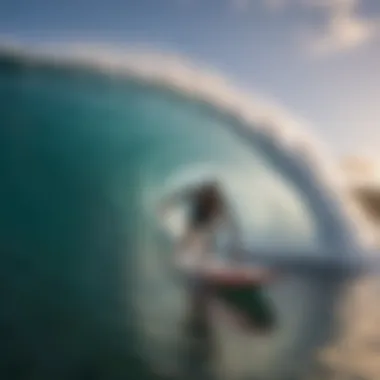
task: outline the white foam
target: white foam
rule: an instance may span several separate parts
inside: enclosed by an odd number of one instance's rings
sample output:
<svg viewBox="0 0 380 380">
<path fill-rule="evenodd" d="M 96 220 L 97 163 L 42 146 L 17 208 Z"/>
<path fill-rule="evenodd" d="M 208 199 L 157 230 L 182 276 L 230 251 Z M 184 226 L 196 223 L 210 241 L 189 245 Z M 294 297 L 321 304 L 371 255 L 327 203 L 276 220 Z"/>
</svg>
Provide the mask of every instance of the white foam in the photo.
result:
<svg viewBox="0 0 380 380">
<path fill-rule="evenodd" d="M 264 133 L 276 142 L 278 147 L 297 159 L 306 160 L 316 180 L 337 194 L 341 210 L 355 225 L 358 232 L 366 244 L 374 244 L 375 238 L 373 230 L 368 220 L 349 194 L 343 178 L 342 171 L 338 169 L 337 164 L 330 156 L 326 148 L 302 125 L 293 118 L 281 107 L 262 101 L 258 98 L 237 89 L 228 79 L 212 70 L 202 69 L 197 65 L 192 64 L 187 60 L 177 55 L 161 53 L 146 49 L 133 49 L 116 50 L 109 47 L 90 44 L 56 44 L 52 46 L 43 45 L 26 48 L 13 43 L 5 43 L 0 41 L 0 55 L 13 55 L 23 60 L 25 64 L 35 65 L 48 63 L 60 67 L 82 66 L 109 75 L 119 74 L 149 83 L 156 84 L 212 105 L 226 114 L 244 122 L 237 128 L 249 128 Z"/>
</svg>

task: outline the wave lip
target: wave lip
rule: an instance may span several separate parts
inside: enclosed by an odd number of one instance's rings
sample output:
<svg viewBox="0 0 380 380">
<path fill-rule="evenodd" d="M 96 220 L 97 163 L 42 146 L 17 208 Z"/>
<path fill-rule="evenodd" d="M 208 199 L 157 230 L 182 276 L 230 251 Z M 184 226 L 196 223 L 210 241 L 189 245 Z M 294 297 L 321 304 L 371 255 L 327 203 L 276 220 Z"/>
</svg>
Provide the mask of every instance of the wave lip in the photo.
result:
<svg viewBox="0 0 380 380">
<path fill-rule="evenodd" d="M 308 131 L 285 111 L 278 106 L 272 105 L 237 89 L 228 79 L 212 70 L 205 70 L 178 55 L 161 53 L 153 50 L 132 48 L 124 50 L 113 49 L 106 45 L 86 44 L 63 44 L 59 46 L 38 45 L 32 48 L 13 43 L 1 43 L 0 48 L 0 63 L 16 66 L 25 69 L 33 67 L 74 70 L 78 69 L 91 70 L 96 73 L 112 77 L 122 76 L 127 79 L 137 80 L 152 86 L 157 86 L 169 89 L 187 98 L 207 104 L 229 117 L 239 121 L 239 127 L 266 136 L 292 159 L 302 161 L 313 174 L 316 181 L 329 191 L 334 193 L 341 213 L 353 224 L 354 229 L 365 246 L 375 244 L 376 238 L 367 218 L 352 199 L 345 185 L 342 173 L 330 156 L 327 149 Z"/>
<path fill-rule="evenodd" d="M 49 249 L 44 250 L 37 244 L 14 249 L 19 256 L 36 248 L 32 260 L 35 265 L 29 273 L 29 284 L 34 285 L 43 271 L 52 277 L 47 262 L 57 273 L 51 287 L 46 287 L 46 298 L 41 307 L 42 311 L 47 304 L 54 305 L 57 297 L 48 293 L 64 289 L 65 297 L 59 297 L 65 304 L 56 308 L 60 311 L 53 318 L 57 323 L 52 334 L 46 334 L 46 325 L 40 324 L 40 339 L 29 339 L 31 353 L 36 342 L 48 348 L 49 339 L 61 331 L 62 316 L 66 313 L 67 336 L 73 335 L 67 350 L 71 355 L 80 340 L 84 346 L 76 351 L 75 360 L 82 361 L 82 349 L 92 357 L 88 335 L 98 336 L 99 341 L 95 345 L 102 357 L 108 350 L 113 357 L 104 366 L 109 370 L 113 368 L 114 357 L 122 357 L 124 368 L 129 366 L 124 359 L 129 353 L 130 337 L 147 337 L 143 352 L 157 358 L 156 362 L 172 362 L 181 333 L 180 318 L 183 304 L 180 293 L 181 284 L 176 287 L 160 264 L 167 249 L 150 229 L 151 218 L 140 210 L 140 200 L 149 187 L 165 177 L 169 171 L 164 168 L 165 175 L 154 170 L 158 167 L 150 164 L 152 151 L 148 149 L 136 158 L 140 142 L 145 143 L 145 134 L 135 136 L 131 134 L 132 129 L 125 128 L 125 119 L 116 117 L 115 136 L 111 144 L 112 157 L 108 167 L 104 162 L 106 158 L 103 152 L 108 131 L 103 125 L 109 123 L 109 113 L 100 113 L 102 122 L 89 118 L 90 129 L 82 128 L 84 119 L 71 119 L 69 114 L 62 119 L 67 123 L 63 128 L 57 128 L 59 138 L 49 132 L 59 123 L 57 115 L 52 111 L 47 129 L 41 122 L 35 123 L 37 140 L 42 141 L 42 149 L 36 153 L 47 150 L 61 138 L 69 146 L 55 162 L 58 168 L 64 160 L 73 164 L 75 173 L 78 166 L 83 165 L 82 175 L 88 169 L 95 170 L 94 179 L 91 174 L 78 184 L 73 184 L 72 197 L 81 204 L 75 210 L 67 194 L 62 195 L 58 192 L 66 186 L 68 177 L 57 175 L 56 183 L 46 186 L 57 196 L 50 203 L 51 208 L 43 215 L 42 230 L 48 229 L 50 220 L 57 217 L 52 226 L 55 230 L 43 237 Z M 292 129 L 293 122 L 288 120 L 280 111 L 274 111 L 239 91 L 225 79 L 191 65 L 176 57 L 147 52 L 133 52 L 123 55 L 83 47 L 65 48 L 59 54 L 54 50 L 44 49 L 28 50 L 18 49 L 9 50 L 0 56 L 0 70 L 10 70 L 23 80 L 22 73 L 39 69 L 43 78 L 46 71 L 55 73 L 68 72 L 74 74 L 70 79 L 93 73 L 95 81 L 108 77 L 112 88 L 122 80 L 130 81 L 147 90 L 143 95 L 172 92 L 177 98 L 188 100 L 191 105 L 205 105 L 212 115 L 222 116 L 222 124 L 247 138 L 257 138 L 291 163 L 297 170 L 311 172 L 310 179 L 327 193 L 339 190 L 335 183 L 335 174 L 326 174 L 322 168 L 326 157 L 321 149 L 315 148 L 321 160 L 309 152 L 308 143 L 316 145 L 312 138 L 300 130 Z M 321 285 L 310 281 L 308 275 L 298 281 L 285 281 L 276 289 L 272 289 L 283 325 L 278 342 L 273 342 L 272 348 L 255 356 L 250 350 L 253 342 L 222 328 L 221 335 L 227 333 L 225 348 L 231 348 L 239 356 L 243 351 L 242 359 L 231 356 L 230 368 L 241 365 L 250 369 L 263 363 L 263 372 L 277 360 L 282 360 L 285 367 L 293 360 L 299 362 L 299 356 L 308 355 L 307 350 L 314 348 L 316 339 L 320 342 L 320 333 L 326 326 L 315 332 L 309 326 L 319 326 L 332 315 L 330 307 L 336 299 L 333 285 L 324 277 Z M 119 148 L 118 140 L 122 133 L 125 138 L 121 144 L 122 162 L 129 161 L 122 169 L 124 177 L 114 186 L 123 193 L 124 203 L 115 207 L 113 194 L 108 194 L 108 186 L 115 190 L 107 173 L 103 178 L 104 167 L 114 169 L 113 151 Z M 175 121 L 171 130 L 165 120 L 163 137 L 151 140 L 161 148 L 156 151 L 156 158 L 169 146 L 167 136 L 179 126 Z M 96 153 L 89 158 L 101 158 L 94 164 L 81 155 L 83 145 L 77 143 L 83 137 L 92 141 L 87 145 L 95 146 Z M 98 115 L 98 103 L 93 103 L 87 108 L 84 104 L 94 92 L 92 88 L 79 99 L 79 108 L 92 115 Z M 8 284 L 16 283 L 10 266 L 2 255 L 2 271 L 8 275 Z M 39 189 L 26 187 L 20 192 L 41 202 Z M 229 155 L 225 145 L 213 135 L 223 149 L 218 150 L 216 159 Z M 52 101 L 52 109 L 67 110 L 59 97 Z M 36 106 L 45 117 L 48 96 Z M 198 134 L 193 133 L 193 115 L 190 111 L 191 122 L 187 125 L 192 133 L 192 138 L 200 140 Z M 71 311 L 85 304 L 87 313 L 81 312 L 71 316 Z M 193 150 L 184 162 L 192 164 L 198 151 Z M 166 292 L 171 295 L 168 304 L 157 296 Z M 84 328 L 82 332 L 71 327 L 72 320 Z M 156 124 L 148 122 L 148 132 L 153 134 Z M 32 151 L 36 147 L 28 140 L 24 147 Z M 51 258 L 56 256 L 65 265 L 57 265 Z M 138 111 L 137 123 L 142 123 L 143 112 Z M 61 360 L 62 354 L 59 347 L 56 353 L 56 361 Z M 35 291 L 30 295 L 38 302 L 40 295 Z M 87 239 L 84 243 L 72 242 L 78 237 Z M 38 161 L 37 176 L 45 162 Z M 64 212 L 58 208 L 57 198 L 65 207 Z M 42 179 L 52 182 L 43 169 Z M 33 104 L 35 92 L 26 100 Z M 334 194 L 332 203 L 343 198 Z M 30 310 L 30 304 L 35 305 L 28 299 L 25 309 Z M 22 177 L 28 171 L 19 166 Z M 225 161 L 221 160 L 222 171 L 226 171 Z M 171 339 L 171 346 L 166 351 L 165 344 Z M 119 104 L 118 111 L 126 105 L 122 100 Z M 47 139 L 39 138 L 48 129 Z M 181 135 L 181 140 L 185 145 L 190 143 Z M 289 260 L 289 267 L 300 263 Z M 209 152 L 209 146 L 205 144 L 202 151 Z M 9 178 L 15 169 L 8 167 Z M 168 153 L 177 152 L 179 157 L 183 152 L 179 149 Z M 132 277 L 134 286 L 126 284 Z M 165 106 L 161 115 L 168 116 Z M 138 148 L 130 149 L 136 140 Z M 12 303 L 6 300 L 4 310 Z M 99 134 L 91 134 L 99 126 Z M 16 329 L 26 323 L 17 322 Z M 339 207 L 345 208 L 345 204 L 337 202 Z M 43 85 L 50 86 L 50 78 Z M 176 108 L 170 103 L 170 112 Z M 125 186 L 124 180 L 134 186 Z M 63 233 L 62 227 L 67 227 L 67 233 Z M 93 183 L 101 184 L 99 190 Z M 290 351 L 290 356 L 285 356 L 285 351 Z M 70 92 L 68 100 L 75 94 Z M 116 159 L 118 175 L 119 163 Z M 19 281 L 27 281 L 25 276 Z M 81 302 L 71 302 L 76 298 Z M 252 356 L 257 362 L 252 364 Z M 135 314 L 130 316 L 131 308 Z M 189 114 L 184 113 L 184 120 Z"/>
</svg>

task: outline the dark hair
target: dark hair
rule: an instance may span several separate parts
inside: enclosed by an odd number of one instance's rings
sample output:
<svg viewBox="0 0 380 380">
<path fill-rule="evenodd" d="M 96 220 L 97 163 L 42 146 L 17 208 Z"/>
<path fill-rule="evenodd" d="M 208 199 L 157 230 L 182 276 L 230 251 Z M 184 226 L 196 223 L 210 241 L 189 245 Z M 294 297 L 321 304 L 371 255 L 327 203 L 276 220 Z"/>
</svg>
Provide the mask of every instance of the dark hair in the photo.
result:
<svg viewBox="0 0 380 380">
<path fill-rule="evenodd" d="M 219 188 L 218 184 L 213 182 L 202 185 L 197 192 L 196 196 L 196 200 L 198 204 L 198 207 L 202 208 L 211 218 L 220 211 L 223 205 L 223 200 Z"/>
</svg>

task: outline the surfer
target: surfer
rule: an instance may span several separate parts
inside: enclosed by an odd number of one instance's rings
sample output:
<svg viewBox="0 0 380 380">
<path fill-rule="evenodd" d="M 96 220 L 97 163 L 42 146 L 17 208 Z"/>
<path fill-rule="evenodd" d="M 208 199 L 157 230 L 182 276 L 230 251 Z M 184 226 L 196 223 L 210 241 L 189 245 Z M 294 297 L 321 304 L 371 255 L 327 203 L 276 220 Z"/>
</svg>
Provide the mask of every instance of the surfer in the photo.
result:
<svg viewBox="0 0 380 380">
<path fill-rule="evenodd" d="M 215 237 L 217 232 L 222 226 L 227 227 L 229 237 L 230 245 L 237 245 L 239 240 L 237 224 L 230 207 L 229 208 L 217 181 L 208 181 L 196 186 L 187 188 L 170 195 L 166 200 L 160 203 L 160 213 L 163 214 L 175 204 L 184 201 L 188 207 L 187 224 L 185 234 L 180 240 L 175 259 L 180 264 L 194 267 L 198 264 L 204 264 L 205 260 L 213 258 L 212 253 L 215 248 Z"/>
<path fill-rule="evenodd" d="M 236 220 L 223 195 L 219 184 L 215 181 L 209 181 L 195 188 L 189 188 L 173 195 L 162 204 L 162 212 L 178 201 L 183 200 L 187 201 L 189 207 L 188 224 L 185 235 L 181 240 L 175 253 L 176 268 L 187 278 L 189 300 L 186 326 L 191 348 L 188 353 L 190 368 L 199 367 L 200 363 L 206 364 L 214 350 L 210 312 L 210 308 L 215 300 L 237 315 L 236 320 L 246 328 L 260 327 L 264 329 L 272 326 L 273 318 L 269 307 L 261 292 L 261 286 L 268 278 L 268 272 L 244 266 L 244 259 L 238 246 L 238 230 Z M 227 224 L 230 235 L 229 251 L 227 257 L 222 260 L 215 243 L 216 231 Z"/>
</svg>

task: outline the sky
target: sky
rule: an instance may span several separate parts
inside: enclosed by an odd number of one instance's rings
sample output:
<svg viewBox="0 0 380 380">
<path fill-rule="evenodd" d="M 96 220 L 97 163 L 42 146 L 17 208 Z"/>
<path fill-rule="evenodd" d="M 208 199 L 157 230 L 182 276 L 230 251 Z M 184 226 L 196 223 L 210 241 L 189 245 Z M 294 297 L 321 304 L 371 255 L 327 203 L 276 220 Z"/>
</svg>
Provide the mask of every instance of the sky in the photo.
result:
<svg viewBox="0 0 380 380">
<path fill-rule="evenodd" d="M 307 121 L 317 136 L 323 139 L 334 153 L 340 156 L 357 154 L 379 157 L 380 135 L 380 0 L 133 0 L 0 0 L 0 41 L 15 41 L 30 44 L 38 43 L 85 42 L 107 44 L 118 47 L 137 45 L 147 46 L 182 55 L 225 74 L 243 89 L 278 103 L 283 106 L 296 116 Z"/>
</svg>

